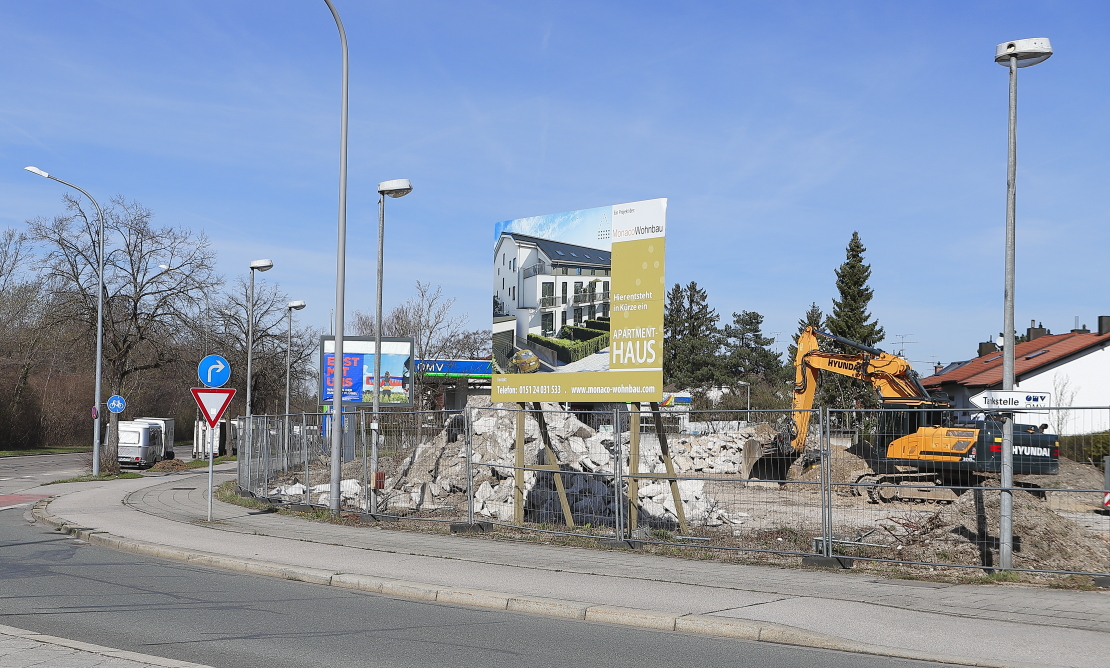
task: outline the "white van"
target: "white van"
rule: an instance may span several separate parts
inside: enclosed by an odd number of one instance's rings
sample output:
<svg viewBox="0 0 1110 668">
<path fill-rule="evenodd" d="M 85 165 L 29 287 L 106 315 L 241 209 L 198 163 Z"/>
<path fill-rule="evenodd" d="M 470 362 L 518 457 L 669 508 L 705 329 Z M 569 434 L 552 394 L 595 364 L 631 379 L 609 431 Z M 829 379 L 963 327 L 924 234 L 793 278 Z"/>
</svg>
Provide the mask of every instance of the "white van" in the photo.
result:
<svg viewBox="0 0 1110 668">
<path fill-rule="evenodd" d="M 120 465 L 142 467 L 151 466 L 164 458 L 165 443 L 161 426 L 152 422 L 136 421 L 119 421 L 118 426 L 118 450 L 117 457 Z"/>
<path fill-rule="evenodd" d="M 161 426 L 162 430 L 164 445 L 164 449 L 162 453 L 162 459 L 169 460 L 175 458 L 174 449 L 174 431 L 175 423 L 174 418 L 143 417 L 132 420 L 136 422 L 144 422 L 156 424 Z"/>
</svg>

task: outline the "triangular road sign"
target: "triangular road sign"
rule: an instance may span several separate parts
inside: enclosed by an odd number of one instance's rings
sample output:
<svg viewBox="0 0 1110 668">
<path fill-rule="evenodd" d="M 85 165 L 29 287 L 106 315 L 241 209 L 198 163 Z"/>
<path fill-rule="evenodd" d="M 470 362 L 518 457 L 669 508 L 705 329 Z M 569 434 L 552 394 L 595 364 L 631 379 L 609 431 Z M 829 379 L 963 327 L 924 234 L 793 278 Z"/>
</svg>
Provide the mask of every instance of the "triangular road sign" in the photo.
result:
<svg viewBox="0 0 1110 668">
<path fill-rule="evenodd" d="M 236 389 L 228 388 L 191 388 L 191 392 L 210 427 L 215 428 L 236 393 Z"/>
</svg>

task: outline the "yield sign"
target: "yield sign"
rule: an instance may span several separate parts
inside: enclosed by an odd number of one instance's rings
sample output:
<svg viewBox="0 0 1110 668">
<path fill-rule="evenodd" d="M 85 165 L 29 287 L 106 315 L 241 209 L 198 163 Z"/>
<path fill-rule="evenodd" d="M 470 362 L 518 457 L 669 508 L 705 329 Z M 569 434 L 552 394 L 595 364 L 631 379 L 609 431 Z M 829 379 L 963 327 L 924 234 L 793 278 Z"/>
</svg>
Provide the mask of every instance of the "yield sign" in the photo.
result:
<svg viewBox="0 0 1110 668">
<path fill-rule="evenodd" d="M 235 394 L 237 390 L 230 388 L 191 388 L 191 392 L 210 427 L 215 428 Z"/>
</svg>

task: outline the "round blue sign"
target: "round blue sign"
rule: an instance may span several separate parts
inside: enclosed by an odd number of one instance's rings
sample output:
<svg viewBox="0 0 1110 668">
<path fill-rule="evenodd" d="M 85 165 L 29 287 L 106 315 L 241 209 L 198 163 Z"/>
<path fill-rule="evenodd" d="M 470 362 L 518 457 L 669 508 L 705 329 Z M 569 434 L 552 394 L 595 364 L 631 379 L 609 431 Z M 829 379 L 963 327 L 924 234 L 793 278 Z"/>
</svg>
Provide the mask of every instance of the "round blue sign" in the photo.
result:
<svg viewBox="0 0 1110 668">
<path fill-rule="evenodd" d="M 126 409 L 126 401 L 122 396 L 114 395 L 107 400 L 107 407 L 110 412 L 115 413 L 120 413 Z"/>
<path fill-rule="evenodd" d="M 201 383 L 209 387 L 221 387 L 229 381 L 231 372 L 230 365 L 224 357 L 217 355 L 208 355 L 198 364 L 198 377 Z"/>
</svg>

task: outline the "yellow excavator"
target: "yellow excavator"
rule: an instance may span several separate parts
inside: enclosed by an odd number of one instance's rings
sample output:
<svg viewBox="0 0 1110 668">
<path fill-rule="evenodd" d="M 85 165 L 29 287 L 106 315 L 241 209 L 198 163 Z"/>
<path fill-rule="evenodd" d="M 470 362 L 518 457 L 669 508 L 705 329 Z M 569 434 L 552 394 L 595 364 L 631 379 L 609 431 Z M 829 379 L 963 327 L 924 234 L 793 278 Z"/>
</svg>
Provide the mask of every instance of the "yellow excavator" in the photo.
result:
<svg viewBox="0 0 1110 668">
<path fill-rule="evenodd" d="M 806 445 L 819 372 L 826 371 L 868 382 L 877 392 L 883 411 L 861 414 L 864 418 L 857 443 L 849 450 L 864 459 L 872 469 L 855 477 L 852 491 L 858 494 L 866 493 L 871 501 L 947 502 L 957 497 L 941 484 L 967 485 L 973 475 L 995 473 L 1001 471 L 1002 422 L 994 415 L 983 419 L 959 418 L 946 395 L 930 395 L 906 359 L 808 326 L 799 336 L 795 366 L 795 384 L 793 392 L 793 419 L 783 426 L 777 439 L 753 453 L 744 452 L 746 474 L 761 458 L 770 457 L 770 469 L 785 475 L 785 468 L 800 457 L 804 467 L 819 461 L 819 443 Z M 1014 424 L 1014 474 L 1057 474 L 1059 467 L 1058 437 L 1032 425 Z M 855 354 L 820 350 L 819 336 L 856 350 Z"/>
</svg>

